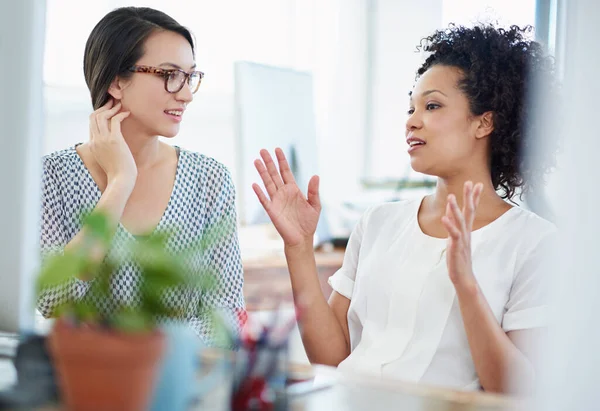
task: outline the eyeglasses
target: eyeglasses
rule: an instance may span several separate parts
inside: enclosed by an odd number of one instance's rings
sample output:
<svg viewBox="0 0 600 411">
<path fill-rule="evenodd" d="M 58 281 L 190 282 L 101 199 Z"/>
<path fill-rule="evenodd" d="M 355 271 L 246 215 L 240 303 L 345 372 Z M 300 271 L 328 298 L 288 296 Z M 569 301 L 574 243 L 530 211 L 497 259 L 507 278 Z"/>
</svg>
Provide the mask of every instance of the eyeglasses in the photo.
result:
<svg viewBox="0 0 600 411">
<path fill-rule="evenodd" d="M 186 81 L 192 93 L 197 91 L 204 76 L 204 72 L 198 71 L 186 72 L 180 69 L 165 69 L 149 66 L 133 66 L 128 69 L 131 72 L 154 74 L 164 78 L 164 82 L 165 90 L 170 93 L 178 93 L 183 87 Z"/>
</svg>

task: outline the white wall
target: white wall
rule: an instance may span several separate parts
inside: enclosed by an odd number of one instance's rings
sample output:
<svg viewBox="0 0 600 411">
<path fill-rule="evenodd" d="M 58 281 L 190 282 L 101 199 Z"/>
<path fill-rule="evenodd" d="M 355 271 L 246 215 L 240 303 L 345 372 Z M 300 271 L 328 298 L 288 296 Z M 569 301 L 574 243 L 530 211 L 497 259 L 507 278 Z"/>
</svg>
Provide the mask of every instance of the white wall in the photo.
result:
<svg viewBox="0 0 600 411">
<path fill-rule="evenodd" d="M 422 55 L 415 50 L 422 38 L 441 26 L 443 0 L 422 0 L 418 2 L 407 0 L 377 0 L 375 14 L 374 49 L 372 65 L 372 95 L 370 111 L 370 127 L 366 149 L 371 152 L 366 169 L 368 175 L 382 177 L 401 176 L 410 165 L 404 136 L 406 113 L 408 109 L 408 94 L 414 83 L 416 70 L 422 64 Z"/>
<path fill-rule="evenodd" d="M 364 108 L 366 93 L 367 42 L 366 35 L 366 24 L 367 0 L 345 0 L 339 10 L 337 44 L 332 50 L 335 63 L 329 79 L 330 90 L 326 103 L 326 116 L 318 133 L 321 153 L 320 161 L 323 172 L 322 191 L 325 200 L 337 203 L 359 191 L 359 180 L 362 173 L 363 155 L 362 151 L 366 114 Z"/>
</svg>

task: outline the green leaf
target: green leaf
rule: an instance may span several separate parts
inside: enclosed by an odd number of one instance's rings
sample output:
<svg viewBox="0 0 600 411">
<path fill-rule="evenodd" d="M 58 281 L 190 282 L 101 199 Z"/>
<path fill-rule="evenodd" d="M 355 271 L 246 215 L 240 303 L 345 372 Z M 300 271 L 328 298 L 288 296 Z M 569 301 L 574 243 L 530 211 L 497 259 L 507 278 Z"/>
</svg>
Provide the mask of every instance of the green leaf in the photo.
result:
<svg viewBox="0 0 600 411">
<path fill-rule="evenodd" d="M 213 325 L 213 341 L 215 346 L 222 347 L 228 347 L 234 345 L 234 338 L 221 315 L 216 310 L 212 309 L 208 309 L 203 313 L 210 318 L 210 320 Z"/>
<path fill-rule="evenodd" d="M 91 301 L 104 301 L 107 299 L 111 298 L 110 280 L 114 271 L 115 267 L 108 263 L 105 263 L 98 267 L 94 276 L 94 279 L 86 295 L 87 299 Z"/>
<path fill-rule="evenodd" d="M 65 316 L 74 315 L 75 308 L 73 302 L 66 302 L 56 307 L 53 313 L 52 314 L 53 317 L 61 317 Z"/>
<path fill-rule="evenodd" d="M 106 245 L 110 244 L 112 236 L 112 229 L 111 231 L 109 220 L 107 215 L 103 213 L 99 212 L 92 212 L 92 213 L 84 217 L 84 221 L 83 225 L 88 231 L 91 236 L 99 240 Z"/>
<path fill-rule="evenodd" d="M 191 261 L 210 262 L 210 252 L 235 231 L 235 224 L 231 224 L 230 216 L 226 215 L 217 223 L 207 227 L 200 238 L 191 244 L 181 253 L 173 254 L 169 252 L 167 246 L 175 230 L 162 230 L 144 239 L 126 244 L 132 256 L 131 260 L 124 257 L 127 253 L 110 253 L 100 262 L 93 261 L 90 257 L 90 247 L 95 246 L 99 240 L 110 250 L 114 232 L 111 228 L 109 217 L 101 213 L 92 211 L 83 213 L 81 220 L 89 234 L 86 238 L 86 242 L 74 252 L 67 252 L 62 255 L 49 258 L 42 268 L 37 282 L 38 292 L 49 287 L 64 284 L 82 273 L 88 273 L 94 278 L 84 299 L 68 301 L 55 310 L 56 314 L 72 316 L 75 321 L 91 321 L 127 332 L 136 332 L 147 331 L 155 327 L 160 319 L 185 319 L 188 314 L 189 307 L 185 304 L 170 305 L 166 296 L 171 292 L 187 293 L 191 290 L 198 290 L 203 293 L 217 291 L 219 286 L 217 269 L 213 266 L 202 266 L 198 269 L 192 269 Z M 102 302 L 112 298 L 111 287 L 112 277 L 117 270 L 125 264 L 136 264 L 141 270 L 140 303 L 134 307 L 113 306 L 107 309 Z M 221 345 L 230 345 L 231 338 L 223 320 L 217 313 L 202 307 L 202 301 L 194 314 L 209 315 L 214 325 L 216 341 Z"/>
<path fill-rule="evenodd" d="M 55 255 L 48 258 L 43 265 L 41 272 L 37 279 L 37 291 L 38 295 L 45 289 L 57 286 L 66 283 L 79 274 L 85 265 L 85 261 L 79 256 L 73 253 L 67 253 L 59 255 Z"/>
<path fill-rule="evenodd" d="M 125 332 L 140 333 L 149 331 L 154 328 L 154 323 L 150 320 L 146 314 L 134 309 L 125 309 L 115 314 L 112 322 L 112 326 L 117 329 Z"/>
<path fill-rule="evenodd" d="M 83 301 L 79 301 L 75 304 L 71 304 L 71 309 L 78 321 L 85 322 L 90 322 L 92 323 L 99 322 L 99 318 L 100 314 L 94 305 L 85 300 Z"/>
<path fill-rule="evenodd" d="M 208 250 L 216 245 L 233 234 L 235 229 L 235 224 L 232 224 L 231 219 L 232 218 L 229 214 L 225 214 L 216 222 L 208 226 L 205 230 L 202 236 L 201 242 L 200 251 L 204 251 Z"/>
</svg>

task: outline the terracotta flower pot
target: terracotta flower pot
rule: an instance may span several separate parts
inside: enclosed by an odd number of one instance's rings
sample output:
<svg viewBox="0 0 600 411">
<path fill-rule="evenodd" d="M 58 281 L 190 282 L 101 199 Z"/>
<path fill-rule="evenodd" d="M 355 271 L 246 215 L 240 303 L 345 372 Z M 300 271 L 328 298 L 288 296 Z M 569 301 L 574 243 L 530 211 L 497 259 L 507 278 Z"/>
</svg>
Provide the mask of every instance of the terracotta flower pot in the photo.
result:
<svg viewBox="0 0 600 411">
<path fill-rule="evenodd" d="M 143 411 L 148 408 L 157 374 L 161 356 L 165 348 L 165 339 L 160 331 L 144 334 L 128 334 L 91 327 L 74 327 L 61 320 L 57 320 L 49 336 L 48 342 L 54 365 L 58 374 L 62 401 L 66 404 L 69 410 L 77 411 L 82 410 L 89 411 L 98 410 Z"/>
</svg>

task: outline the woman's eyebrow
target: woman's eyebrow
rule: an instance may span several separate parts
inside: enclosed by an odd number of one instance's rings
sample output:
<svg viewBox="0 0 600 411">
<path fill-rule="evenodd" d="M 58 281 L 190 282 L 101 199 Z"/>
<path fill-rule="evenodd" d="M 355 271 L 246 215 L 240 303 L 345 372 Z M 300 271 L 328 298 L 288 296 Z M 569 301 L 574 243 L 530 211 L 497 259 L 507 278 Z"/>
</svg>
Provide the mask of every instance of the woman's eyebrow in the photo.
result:
<svg viewBox="0 0 600 411">
<path fill-rule="evenodd" d="M 447 95 L 441 91 L 436 89 L 430 89 L 432 90 L 428 90 L 422 93 L 421 92 L 421 97 L 424 97 L 433 93 L 439 93 L 447 97 Z M 413 92 L 412 91 L 408 91 L 410 92 L 408 93 L 411 101 L 412 101 Z"/>
<path fill-rule="evenodd" d="M 182 67 L 174 63 L 166 62 L 164 63 L 162 63 L 158 66 L 169 66 L 178 69 L 186 71 L 182 68 Z M 192 70 L 196 68 L 196 64 L 193 64 L 190 68 L 190 70 Z"/>
</svg>

